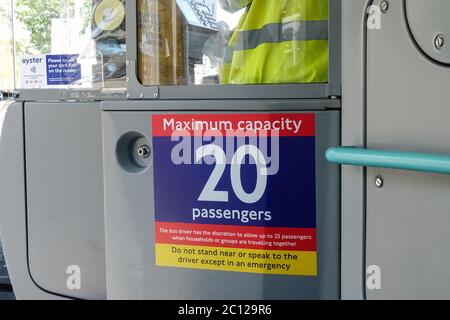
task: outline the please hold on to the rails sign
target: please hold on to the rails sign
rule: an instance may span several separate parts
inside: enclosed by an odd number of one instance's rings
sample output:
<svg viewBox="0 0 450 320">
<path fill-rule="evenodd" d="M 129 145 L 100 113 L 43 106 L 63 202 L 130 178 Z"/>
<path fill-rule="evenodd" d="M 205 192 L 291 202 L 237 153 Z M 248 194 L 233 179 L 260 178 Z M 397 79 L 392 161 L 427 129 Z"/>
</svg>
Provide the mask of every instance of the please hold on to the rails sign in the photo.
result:
<svg viewBox="0 0 450 320">
<path fill-rule="evenodd" d="M 311 113 L 270 113 L 250 114 L 215 113 L 211 114 L 156 114 L 152 117 L 155 217 L 156 265 L 161 266 L 270 274 L 317 276 L 316 228 L 315 153 L 315 115 Z"/>
</svg>

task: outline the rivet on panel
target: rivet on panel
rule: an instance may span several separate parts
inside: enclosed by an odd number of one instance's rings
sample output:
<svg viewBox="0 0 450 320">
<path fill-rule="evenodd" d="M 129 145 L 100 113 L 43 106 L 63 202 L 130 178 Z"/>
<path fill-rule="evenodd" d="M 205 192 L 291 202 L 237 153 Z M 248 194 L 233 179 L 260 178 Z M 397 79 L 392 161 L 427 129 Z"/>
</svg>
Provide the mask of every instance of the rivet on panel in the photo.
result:
<svg viewBox="0 0 450 320">
<path fill-rule="evenodd" d="M 444 38 L 442 34 L 440 34 L 436 36 L 435 41 L 435 45 L 436 49 L 440 50 L 441 49 L 444 47 L 445 42 Z"/>
<path fill-rule="evenodd" d="M 375 186 L 378 188 L 382 188 L 384 184 L 384 181 L 382 176 L 377 176 L 375 179 Z"/>
</svg>

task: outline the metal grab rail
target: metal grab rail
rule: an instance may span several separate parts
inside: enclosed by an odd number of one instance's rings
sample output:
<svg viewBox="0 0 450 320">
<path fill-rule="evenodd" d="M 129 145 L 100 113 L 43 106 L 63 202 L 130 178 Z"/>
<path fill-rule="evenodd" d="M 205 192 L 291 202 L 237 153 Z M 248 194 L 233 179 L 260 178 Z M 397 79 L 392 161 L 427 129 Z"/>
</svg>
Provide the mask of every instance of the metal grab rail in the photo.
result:
<svg viewBox="0 0 450 320">
<path fill-rule="evenodd" d="M 368 149 L 353 147 L 334 147 L 328 149 L 326 153 L 326 159 L 330 162 L 342 165 L 347 165 L 367 167 L 374 167 L 422 172 L 444 174 L 450 174 L 450 155 L 434 154 L 382 150 Z"/>
</svg>

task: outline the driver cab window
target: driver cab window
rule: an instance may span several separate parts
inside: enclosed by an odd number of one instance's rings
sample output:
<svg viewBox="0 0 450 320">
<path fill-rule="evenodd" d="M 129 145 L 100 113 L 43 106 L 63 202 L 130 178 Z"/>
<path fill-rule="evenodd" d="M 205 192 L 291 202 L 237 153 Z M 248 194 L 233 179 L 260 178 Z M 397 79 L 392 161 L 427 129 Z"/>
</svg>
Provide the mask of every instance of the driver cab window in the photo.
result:
<svg viewBox="0 0 450 320">
<path fill-rule="evenodd" d="M 326 83 L 328 79 L 328 0 L 137 0 L 138 34 L 138 76 L 143 85 L 189 85 L 246 84 L 313 83 Z"/>
</svg>

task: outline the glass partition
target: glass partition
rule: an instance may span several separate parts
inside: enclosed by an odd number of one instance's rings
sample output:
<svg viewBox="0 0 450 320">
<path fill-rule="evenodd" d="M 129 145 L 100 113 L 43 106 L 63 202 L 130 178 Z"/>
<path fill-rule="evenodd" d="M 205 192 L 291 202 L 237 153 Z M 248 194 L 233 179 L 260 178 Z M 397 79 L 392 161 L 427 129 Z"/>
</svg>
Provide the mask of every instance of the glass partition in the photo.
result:
<svg viewBox="0 0 450 320">
<path fill-rule="evenodd" d="M 137 76 L 142 85 L 151 87 L 158 86 L 225 85 L 240 84 L 328 84 L 329 66 L 329 0 L 128 0 L 136 4 L 136 34 L 126 34 L 125 0 L 4 0 L 13 10 L 9 18 L 14 39 L 10 52 L 13 51 L 15 74 L 14 84 L 17 89 L 55 89 L 65 92 L 92 90 L 100 92 L 100 98 L 111 92 L 116 96 L 125 97 L 127 85 L 137 87 L 132 81 L 127 83 L 126 66 L 126 37 L 137 42 L 137 57 L 133 44 L 132 60 L 137 62 Z M 9 19 L 3 17 L 0 9 L 0 26 L 4 31 Z M 137 96 L 157 96 L 157 92 L 142 93 L 138 91 Z M 5 37 L 6 31 L 0 34 L 0 42 Z M 133 16 L 130 22 L 135 26 Z"/>
<path fill-rule="evenodd" d="M 24 89 L 97 90 L 103 93 L 122 91 L 125 93 L 126 83 L 126 57 L 125 8 L 123 0 L 14 0 L 14 27 L 15 65 L 17 70 L 16 85 L 17 89 Z"/>
<path fill-rule="evenodd" d="M 144 86 L 160 85 L 260 84 L 301 83 L 328 83 L 328 0 L 137 0 L 138 78 Z"/>
<path fill-rule="evenodd" d="M 14 71 L 13 54 L 13 50 L 12 27 L 11 0 L 2 0 L 0 3 L 0 70 L 0 91 L 10 91 L 14 89 Z"/>
</svg>

